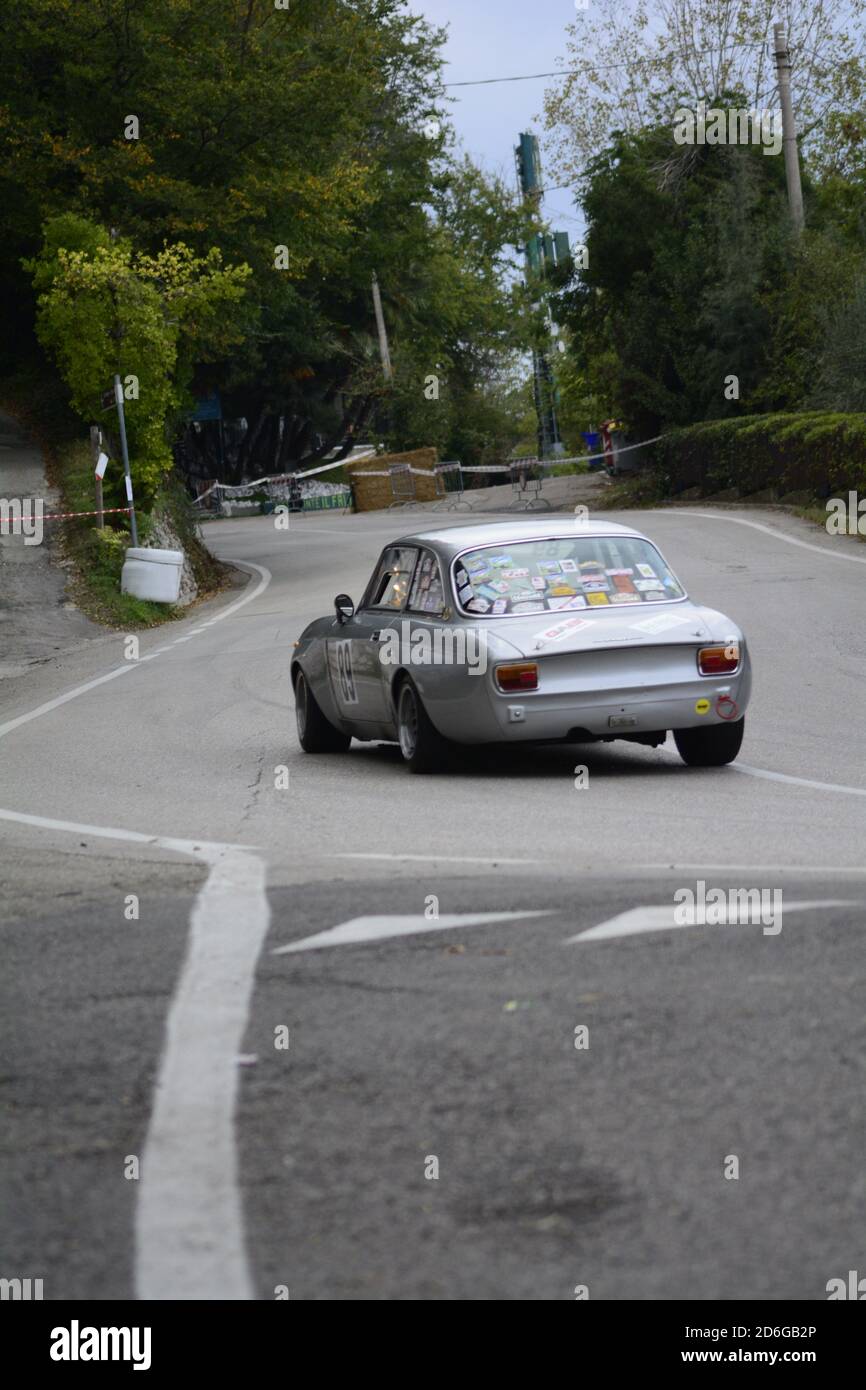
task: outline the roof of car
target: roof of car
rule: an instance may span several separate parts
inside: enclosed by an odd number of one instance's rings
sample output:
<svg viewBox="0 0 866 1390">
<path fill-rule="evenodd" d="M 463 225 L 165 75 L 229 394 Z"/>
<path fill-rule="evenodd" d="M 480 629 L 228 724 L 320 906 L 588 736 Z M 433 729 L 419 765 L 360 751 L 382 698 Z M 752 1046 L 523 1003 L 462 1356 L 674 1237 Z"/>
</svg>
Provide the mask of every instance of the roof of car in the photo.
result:
<svg viewBox="0 0 866 1390">
<path fill-rule="evenodd" d="M 509 522 L 496 522 L 471 525 L 443 527 L 433 530 L 408 534 L 390 542 L 395 545 L 425 543 L 453 553 L 492 544 L 570 536 L 587 537 L 610 535 L 623 535 L 643 538 L 642 533 L 634 529 L 614 522 L 577 520 L 568 514 L 562 514 L 558 519 L 547 517 L 543 519 Z"/>
</svg>

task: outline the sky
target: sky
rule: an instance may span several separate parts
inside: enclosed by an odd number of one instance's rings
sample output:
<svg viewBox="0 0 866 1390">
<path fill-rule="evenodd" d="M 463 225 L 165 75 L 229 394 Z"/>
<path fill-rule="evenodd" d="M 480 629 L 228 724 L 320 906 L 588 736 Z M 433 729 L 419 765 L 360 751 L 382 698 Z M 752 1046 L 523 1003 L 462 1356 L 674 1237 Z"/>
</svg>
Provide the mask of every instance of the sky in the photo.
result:
<svg viewBox="0 0 866 1390">
<path fill-rule="evenodd" d="M 410 0 L 410 9 L 440 27 L 448 26 L 450 36 L 444 49 L 446 83 L 541 72 L 553 72 L 566 56 L 566 26 L 581 19 L 573 0 Z M 451 89 L 447 95 L 456 99 L 450 109 L 455 130 L 467 152 L 481 165 L 502 175 L 513 188 L 515 181 L 513 151 L 519 132 L 529 130 L 543 137 L 542 114 L 544 91 L 555 79 L 538 80 Z M 579 240 L 583 224 L 568 189 L 548 193 L 544 205 L 545 215 L 555 229 L 568 231 L 572 241 Z M 553 166 L 543 169 L 548 184 L 556 183 Z"/>
</svg>

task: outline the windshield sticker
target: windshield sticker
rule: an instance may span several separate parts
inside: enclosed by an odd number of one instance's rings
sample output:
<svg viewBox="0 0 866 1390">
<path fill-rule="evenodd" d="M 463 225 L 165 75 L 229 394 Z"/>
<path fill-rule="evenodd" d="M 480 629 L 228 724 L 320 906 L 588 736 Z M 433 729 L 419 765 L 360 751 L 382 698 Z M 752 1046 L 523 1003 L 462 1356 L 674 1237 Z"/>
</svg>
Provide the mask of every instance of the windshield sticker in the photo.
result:
<svg viewBox="0 0 866 1390">
<path fill-rule="evenodd" d="M 636 567 L 639 574 L 646 579 L 658 578 L 654 569 L 649 564 L 643 563 L 638 563 Z"/>
<path fill-rule="evenodd" d="M 609 601 L 607 594 L 600 592 L 590 592 L 587 596 L 588 603 L 593 606 L 607 605 Z"/>
<path fill-rule="evenodd" d="M 544 604 L 541 602 L 520 602 L 512 605 L 512 612 L 517 613 L 544 612 Z"/>
<path fill-rule="evenodd" d="M 529 576 L 529 568 L 511 568 L 509 569 L 503 570 L 503 579 L 528 578 Z"/>
<path fill-rule="evenodd" d="M 616 574 L 612 576 L 614 588 L 619 592 L 623 594 L 634 594 L 636 587 L 632 580 L 627 575 Z"/>
<path fill-rule="evenodd" d="M 464 604 L 473 597 L 473 590 L 470 584 L 458 589 L 458 595 L 460 602 Z"/>
<path fill-rule="evenodd" d="M 549 595 L 554 597 L 573 596 L 576 592 L 572 586 L 562 583 L 555 583 L 549 590 Z"/>
<path fill-rule="evenodd" d="M 553 560 L 542 560 L 537 562 L 537 567 L 539 574 L 547 576 L 554 575 L 558 575 L 561 571 L 560 565 L 559 561 Z"/>
<path fill-rule="evenodd" d="M 663 586 L 662 581 L 657 578 L 651 579 L 639 579 L 635 581 L 635 588 L 642 592 L 647 592 L 657 590 L 663 590 Z"/>
<path fill-rule="evenodd" d="M 531 584 L 534 589 L 543 590 L 546 586 L 547 581 L 544 577 L 536 576 L 531 577 Z"/>
<path fill-rule="evenodd" d="M 502 615 L 507 611 L 508 605 L 508 599 L 498 599 L 493 603 L 492 610 L 492 614 L 496 616 Z"/>
<path fill-rule="evenodd" d="M 466 608 L 473 611 L 484 613 L 490 609 L 491 605 L 487 599 L 479 597 L 474 597 L 465 604 Z"/>
<path fill-rule="evenodd" d="M 611 604 L 627 604 L 640 603 L 641 599 L 639 594 L 633 592 L 631 593 L 616 593 L 611 596 Z"/>
<path fill-rule="evenodd" d="M 561 569 L 564 573 L 574 573 L 578 571 L 578 567 L 576 562 L 572 559 L 566 558 L 559 561 Z"/>
<path fill-rule="evenodd" d="M 490 563 L 493 567 L 500 568 L 507 568 L 513 564 L 513 560 L 510 555 L 500 554 L 491 558 Z"/>
<path fill-rule="evenodd" d="M 606 568 L 605 573 L 610 576 L 630 576 L 634 572 L 632 568 Z"/>
</svg>

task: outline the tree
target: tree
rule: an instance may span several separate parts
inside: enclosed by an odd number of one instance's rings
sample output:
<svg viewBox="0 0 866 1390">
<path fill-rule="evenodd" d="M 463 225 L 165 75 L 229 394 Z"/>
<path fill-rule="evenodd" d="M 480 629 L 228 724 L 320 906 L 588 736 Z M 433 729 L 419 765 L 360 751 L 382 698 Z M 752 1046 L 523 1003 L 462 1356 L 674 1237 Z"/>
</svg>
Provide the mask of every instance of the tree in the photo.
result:
<svg viewBox="0 0 866 1390">
<path fill-rule="evenodd" d="M 563 80 L 545 94 L 545 114 L 561 176 L 577 185 L 587 164 L 608 144 L 614 129 L 635 132 L 652 124 L 672 121 L 675 108 L 704 98 L 712 102 L 724 92 L 743 92 L 745 105 L 762 109 L 778 106 L 772 42 L 779 9 L 774 0 L 658 0 L 651 10 L 646 0 L 595 0 L 591 12 L 570 26 Z M 787 0 L 783 15 L 796 72 L 793 88 L 795 114 L 805 147 L 817 167 L 840 162 L 839 144 L 859 141 L 857 121 L 849 132 L 832 120 L 833 112 L 862 111 L 866 77 L 863 28 L 866 0 Z"/>
<path fill-rule="evenodd" d="M 663 428 L 738 412 L 762 384 L 771 324 L 766 297 L 775 281 L 788 234 L 781 164 L 751 147 L 692 147 L 672 154 L 669 130 L 656 126 L 633 135 L 620 134 L 590 168 L 584 198 L 588 263 L 561 293 L 556 314 L 567 324 L 576 368 L 591 396 L 607 403 L 604 413 L 625 419 L 636 433 L 647 438 Z M 738 395 L 726 395 L 726 378 L 736 376 Z"/>
<path fill-rule="evenodd" d="M 41 256 L 30 263 L 38 296 L 37 327 L 40 341 L 56 360 L 69 390 L 72 407 L 88 422 L 101 410 L 101 396 L 116 373 L 126 385 L 126 412 L 133 476 L 143 507 L 153 500 L 173 462 L 166 429 L 183 405 L 193 360 L 224 352 L 242 333 L 232 309 L 242 300 L 249 267 L 224 267 L 218 249 L 198 258 L 183 242 L 168 246 L 155 256 L 134 251 L 128 239 L 112 242 L 102 229 L 70 216 L 48 224 Z M 63 244 L 64 240 L 78 244 L 75 250 Z"/>
</svg>

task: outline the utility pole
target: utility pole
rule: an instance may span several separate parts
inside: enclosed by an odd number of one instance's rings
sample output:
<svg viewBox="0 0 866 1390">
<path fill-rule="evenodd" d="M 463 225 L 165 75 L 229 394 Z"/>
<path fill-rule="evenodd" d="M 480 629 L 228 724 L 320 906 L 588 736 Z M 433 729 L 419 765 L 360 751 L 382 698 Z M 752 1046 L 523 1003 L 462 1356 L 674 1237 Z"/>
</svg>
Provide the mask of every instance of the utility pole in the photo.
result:
<svg viewBox="0 0 866 1390">
<path fill-rule="evenodd" d="M 133 547 L 138 547 L 138 536 L 131 475 L 125 424 L 123 388 L 119 374 L 114 375 L 114 392 L 118 415 L 122 456 L 124 468 L 126 491 L 129 509 L 132 543 Z"/>
<path fill-rule="evenodd" d="M 390 382 L 393 376 L 386 327 L 383 312 L 380 291 L 376 272 L 374 271 L 372 277 L 372 286 L 374 306 L 377 324 L 383 373 L 386 381 Z"/>
<path fill-rule="evenodd" d="M 776 24 L 774 28 L 774 48 L 783 126 L 783 143 L 789 206 L 794 227 L 798 234 L 803 231 L 804 217 L 798 150 L 791 92 L 791 65 L 784 24 Z"/>
</svg>

